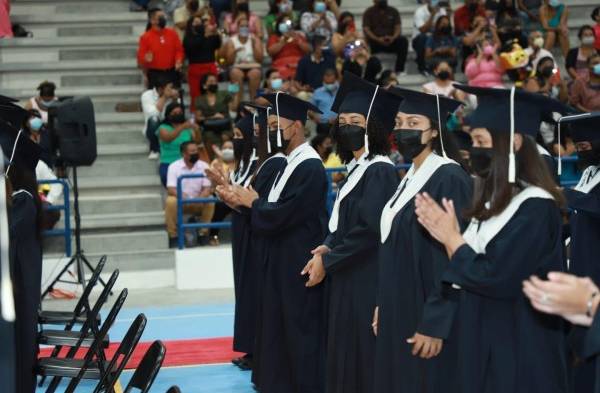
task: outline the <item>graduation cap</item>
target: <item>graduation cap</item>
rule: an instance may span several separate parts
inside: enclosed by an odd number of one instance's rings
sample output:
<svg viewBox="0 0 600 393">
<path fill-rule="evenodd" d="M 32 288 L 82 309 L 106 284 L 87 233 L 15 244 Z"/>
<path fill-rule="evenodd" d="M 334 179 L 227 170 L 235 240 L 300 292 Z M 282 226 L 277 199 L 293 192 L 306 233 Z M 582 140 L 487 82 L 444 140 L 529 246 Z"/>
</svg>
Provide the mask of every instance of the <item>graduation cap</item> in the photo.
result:
<svg viewBox="0 0 600 393">
<path fill-rule="evenodd" d="M 443 130 L 445 126 L 445 122 L 450 114 L 454 112 L 463 102 L 452 99 L 436 94 L 431 94 L 392 86 L 391 91 L 395 94 L 400 95 L 403 99 L 397 111 L 409 114 L 416 114 L 424 116 L 430 119 L 437 120 L 438 124 L 443 157 L 447 157 L 443 141 Z"/>
<path fill-rule="evenodd" d="M 352 73 L 344 72 L 342 84 L 341 84 L 331 108 L 332 111 L 338 113 L 358 113 L 365 117 L 367 126 L 372 114 L 381 122 L 385 130 L 391 130 L 394 124 L 397 111 L 393 109 L 399 107 L 402 97 L 392 94 L 385 90 L 359 77 Z M 368 136 L 365 132 L 365 150 L 368 154 Z"/>
<path fill-rule="evenodd" d="M 314 105 L 306 101 L 302 100 L 284 92 L 279 91 L 275 93 L 267 94 L 263 97 L 271 103 L 274 108 L 277 117 L 278 127 L 277 143 L 278 147 L 282 147 L 281 135 L 279 123 L 280 123 L 280 118 L 284 118 L 293 121 L 300 121 L 303 125 L 307 118 L 308 111 L 312 111 L 321 114 L 323 113 Z"/>
<path fill-rule="evenodd" d="M 244 139 L 251 140 L 254 134 L 254 126 L 256 122 L 256 116 L 257 116 L 256 112 L 252 112 L 245 108 L 245 103 L 241 103 L 242 112 L 242 117 L 235 123 L 235 127 L 241 130 L 243 135 Z"/>
<path fill-rule="evenodd" d="M 34 173 L 41 154 L 41 149 L 39 145 L 31 140 L 25 132 L 19 131 L 15 136 L 12 131 L 0 126 L 0 132 L 1 136 L 0 143 L 5 159 L 9 162 L 5 162 L 6 172 L 7 176 L 12 164 L 17 164 L 23 169 L 27 169 Z"/>
<path fill-rule="evenodd" d="M 487 128 L 490 132 L 503 133 L 510 133 L 509 174 L 509 182 L 514 184 L 516 175 L 514 152 L 514 134 L 518 133 L 534 137 L 538 134 L 542 120 L 549 119 L 552 112 L 564 113 L 570 111 L 570 108 L 551 98 L 544 95 L 518 90 L 514 87 L 510 89 L 494 88 L 485 88 L 454 84 L 455 87 L 468 93 L 476 95 L 478 100 L 478 107 L 469 115 L 469 123 L 472 128 Z M 561 164 L 559 159 L 559 175 L 561 171 Z"/>
<path fill-rule="evenodd" d="M 600 112 L 593 112 L 560 117 L 559 124 L 566 124 L 571 132 L 571 136 L 575 142 L 590 142 L 600 139 Z"/>
<path fill-rule="evenodd" d="M 269 106 L 264 106 L 252 103 L 241 103 L 242 107 L 247 107 L 255 109 L 253 114 L 252 112 L 253 128 L 254 129 L 256 124 L 259 124 L 259 129 L 263 132 L 268 132 L 268 117 L 270 113 L 273 109 Z M 271 148 L 268 135 L 266 139 L 267 143 L 267 148 L 269 155 L 271 152 Z"/>
<path fill-rule="evenodd" d="M 31 113 L 23 108 L 9 101 L 5 101 L 5 99 L 12 100 L 11 98 L 1 96 L 0 99 L 0 120 L 4 123 L 10 126 L 18 132 L 25 120 L 29 119 L 31 117 Z"/>
</svg>

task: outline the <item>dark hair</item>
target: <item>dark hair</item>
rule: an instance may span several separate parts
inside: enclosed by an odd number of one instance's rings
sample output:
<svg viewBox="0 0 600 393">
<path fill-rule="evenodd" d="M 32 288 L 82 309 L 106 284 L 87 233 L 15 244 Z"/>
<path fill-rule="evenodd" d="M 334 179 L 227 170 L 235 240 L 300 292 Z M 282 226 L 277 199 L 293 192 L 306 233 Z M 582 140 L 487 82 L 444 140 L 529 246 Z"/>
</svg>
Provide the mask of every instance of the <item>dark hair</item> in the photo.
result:
<svg viewBox="0 0 600 393">
<path fill-rule="evenodd" d="M 369 148 L 369 153 L 368 158 L 370 159 L 377 155 L 389 155 L 391 146 L 390 143 L 390 131 L 384 129 L 383 125 L 375 116 L 371 116 L 368 121 L 367 128 Z M 331 136 L 337 144 L 337 153 L 343 163 L 346 164 L 350 162 L 354 157 L 352 151 L 347 151 L 340 148 L 338 132 L 340 126 L 338 117 L 335 124 L 331 130 Z"/>
<path fill-rule="evenodd" d="M 36 88 L 39 92 L 40 96 L 48 97 L 51 96 L 55 96 L 55 92 L 56 86 L 53 82 L 48 81 L 44 81 Z"/>
<path fill-rule="evenodd" d="M 146 31 L 150 30 L 151 26 L 151 24 L 150 19 L 154 16 L 156 12 L 163 11 L 163 10 L 161 7 L 155 6 L 151 8 L 150 8 L 147 13 L 148 17 L 148 22 L 147 22 L 145 31 Z"/>
<path fill-rule="evenodd" d="M 336 76 L 337 79 L 339 77 L 337 69 L 333 68 L 328 68 L 324 70 L 323 75 L 323 76 L 332 74 Z"/>
<path fill-rule="evenodd" d="M 592 20 L 596 20 L 595 19 L 598 15 L 599 13 L 600 15 L 600 6 L 596 7 L 595 7 L 592 12 L 591 15 Z"/>
<path fill-rule="evenodd" d="M 159 74 L 155 79 L 154 83 L 154 87 L 158 89 L 159 88 L 164 88 L 169 84 L 175 84 L 175 82 L 171 78 L 164 74 Z"/>
<path fill-rule="evenodd" d="M 174 125 L 169 121 L 171 112 L 178 108 L 180 108 L 183 112 L 183 106 L 177 102 L 172 102 L 166 107 L 165 112 L 165 119 L 164 124 Z"/>
<path fill-rule="evenodd" d="M 180 144 L 180 153 L 184 153 L 189 145 L 194 144 L 196 143 L 192 141 L 186 141 Z"/>
<path fill-rule="evenodd" d="M 433 35 L 440 37 L 439 36 L 441 35 L 439 29 L 440 31 L 440 27 L 442 20 L 447 19 L 448 23 L 449 26 L 452 27 L 451 20 L 447 15 L 443 15 L 439 17 L 435 23 L 434 27 L 434 31 Z"/>
<path fill-rule="evenodd" d="M 278 2 L 275 0 L 269 0 L 268 3 L 269 9 L 267 15 L 277 15 L 279 12 Z"/>
<path fill-rule="evenodd" d="M 583 34 L 586 30 L 590 30 L 593 34 L 595 37 L 595 32 L 592 26 L 586 24 L 586 25 L 581 26 L 578 31 L 578 38 L 581 39 Z"/>
<path fill-rule="evenodd" d="M 238 8 L 239 4 L 238 5 L 239 0 L 232 0 L 231 6 L 232 16 L 232 18 L 233 22 L 237 17 L 239 12 L 240 12 Z M 249 10 L 250 5 L 250 1 L 246 1 L 245 3 L 248 4 L 248 19 L 250 16 L 250 8 Z"/>
<path fill-rule="evenodd" d="M 387 70 L 382 71 L 378 80 L 377 83 L 380 86 L 385 86 L 389 81 L 391 76 L 396 73 L 394 71 L 390 69 L 385 69 Z"/>
<path fill-rule="evenodd" d="M 539 60 L 536 66 L 535 73 L 535 77 L 538 81 L 541 87 L 542 86 L 546 84 L 546 81 L 541 74 L 542 65 L 548 61 L 552 61 L 555 67 L 556 63 L 553 58 L 549 56 L 545 56 Z"/>
<path fill-rule="evenodd" d="M 459 163 L 463 168 L 467 167 L 460 153 L 457 141 L 454 135 L 446 129 L 445 123 L 440 129 L 437 121 L 429 118 L 431 130 L 438 130 L 438 135 L 432 138 L 431 143 L 432 143 L 431 147 L 434 152 L 440 156 L 443 156 L 442 145 L 442 138 L 443 140 L 444 149 L 447 157 Z"/>
<path fill-rule="evenodd" d="M 292 20 L 289 15 L 281 15 L 276 18 L 274 33 L 279 36 L 281 36 L 282 35 L 280 31 L 279 30 L 279 24 L 283 22 L 283 20 L 289 19 L 290 21 Z"/>
<path fill-rule="evenodd" d="M 330 139 L 333 137 L 329 134 L 321 133 L 322 134 L 317 134 L 311 139 L 310 143 L 312 147 L 316 150 L 326 139 Z"/>
<path fill-rule="evenodd" d="M 343 24 L 343 20 L 349 17 L 354 21 L 354 16 L 351 12 L 347 11 L 343 11 L 340 15 L 338 19 L 338 33 L 342 34 L 342 35 L 346 33 L 347 24 Z"/>
<path fill-rule="evenodd" d="M 207 82 L 210 77 L 212 76 L 216 78 L 218 83 L 218 76 L 214 74 L 210 73 L 207 73 L 203 75 L 200 81 L 200 94 L 202 95 L 206 94 L 207 90 L 205 90 L 204 86 Z"/>
<path fill-rule="evenodd" d="M 522 188 L 518 182 L 514 185 L 508 182 L 509 153 L 510 137 L 509 133 L 501 133 L 490 130 L 493 143 L 493 156 L 489 175 L 485 179 L 476 178 L 473 202 L 471 207 L 465 212 L 466 218 L 475 218 L 479 220 L 486 220 L 504 211 L 512 199 L 515 193 L 514 187 Z M 521 147 L 516 153 L 516 176 L 517 180 L 543 189 L 553 196 L 558 206 L 564 206 L 564 197 L 557 187 L 547 165 L 538 153 L 535 141 L 529 136 L 524 135 Z M 490 202 L 489 209 L 485 207 L 488 201 Z"/>
<path fill-rule="evenodd" d="M 36 210 L 35 214 L 36 216 L 36 226 L 35 231 L 37 239 L 41 241 L 42 239 L 42 233 L 44 226 L 44 216 L 42 202 L 38 192 L 38 187 L 35 172 L 28 169 L 22 168 L 18 162 L 12 162 L 8 176 L 9 182 L 13 192 L 23 189 L 32 195 Z"/>
</svg>

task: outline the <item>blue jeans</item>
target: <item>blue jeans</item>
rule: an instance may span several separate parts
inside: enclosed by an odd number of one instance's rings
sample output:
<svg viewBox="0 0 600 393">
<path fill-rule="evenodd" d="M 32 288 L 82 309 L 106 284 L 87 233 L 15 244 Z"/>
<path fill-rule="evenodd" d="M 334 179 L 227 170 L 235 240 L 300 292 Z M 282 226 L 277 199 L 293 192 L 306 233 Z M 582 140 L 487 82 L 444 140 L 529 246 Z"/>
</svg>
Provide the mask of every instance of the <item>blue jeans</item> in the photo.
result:
<svg viewBox="0 0 600 393">
<path fill-rule="evenodd" d="M 166 163 L 160 163 L 159 168 L 159 173 L 162 185 L 163 185 L 166 189 L 168 168 L 170 164 Z"/>
</svg>

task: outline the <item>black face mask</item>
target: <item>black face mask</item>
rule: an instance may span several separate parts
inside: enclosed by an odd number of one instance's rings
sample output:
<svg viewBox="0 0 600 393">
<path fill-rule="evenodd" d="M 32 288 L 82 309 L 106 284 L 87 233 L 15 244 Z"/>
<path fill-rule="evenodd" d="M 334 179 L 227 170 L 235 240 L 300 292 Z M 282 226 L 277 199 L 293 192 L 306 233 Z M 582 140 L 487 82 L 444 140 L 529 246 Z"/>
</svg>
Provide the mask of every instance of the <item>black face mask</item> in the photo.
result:
<svg viewBox="0 0 600 393">
<path fill-rule="evenodd" d="M 271 151 L 274 152 L 285 152 L 287 149 L 290 143 L 290 141 L 283 138 L 283 130 L 281 129 L 278 131 L 281 132 L 281 139 L 282 147 L 278 147 L 277 142 L 277 131 L 269 131 L 269 135 L 268 136 L 271 147 Z"/>
<path fill-rule="evenodd" d="M 540 68 L 539 74 L 544 78 L 548 78 L 552 76 L 553 74 L 554 67 L 545 67 L 541 69 Z"/>
<path fill-rule="evenodd" d="M 445 70 L 438 72 L 437 76 L 440 80 L 445 81 L 449 79 L 450 79 L 451 75 L 449 71 Z"/>
<path fill-rule="evenodd" d="M 197 0 L 192 0 L 188 5 L 189 10 L 193 12 L 194 13 L 198 10 L 199 6 L 199 1 Z"/>
<path fill-rule="evenodd" d="M 577 151 L 578 159 L 578 166 L 581 170 L 585 170 L 587 167 L 592 166 L 600 165 L 600 140 L 591 142 L 592 148 L 591 150 L 583 151 Z"/>
<path fill-rule="evenodd" d="M 493 155 L 493 151 L 491 148 L 471 147 L 470 150 L 470 166 L 473 173 L 474 174 L 482 178 L 486 178 L 489 174 Z"/>
<path fill-rule="evenodd" d="M 442 34 L 447 35 L 451 34 L 451 27 L 449 26 L 444 26 L 439 28 L 439 33 Z"/>
<path fill-rule="evenodd" d="M 378 0 L 377 6 L 380 8 L 387 8 L 388 4 L 387 0 L 380 0 L 379 2 Z"/>
<path fill-rule="evenodd" d="M 165 16 L 160 16 L 158 20 L 158 26 L 162 29 L 164 29 L 166 27 L 167 21 Z"/>
<path fill-rule="evenodd" d="M 216 84 L 212 84 L 207 86 L 207 91 L 211 92 L 212 93 L 216 93 L 218 90 L 218 85 Z"/>
<path fill-rule="evenodd" d="M 194 164 L 199 160 L 199 156 L 198 153 L 197 153 L 189 155 L 189 159 L 190 163 Z"/>
<path fill-rule="evenodd" d="M 394 129 L 393 133 L 396 144 L 400 153 L 405 159 L 410 160 L 417 156 L 424 150 L 427 145 L 421 142 L 422 134 L 425 130 L 403 129 Z"/>
<path fill-rule="evenodd" d="M 233 140 L 233 144 L 234 156 L 238 161 L 241 160 L 244 152 L 244 139 L 238 138 L 234 138 Z"/>
<path fill-rule="evenodd" d="M 248 13 L 249 11 L 249 4 L 247 3 L 241 3 L 237 5 L 237 10 L 240 12 L 244 12 Z"/>
<path fill-rule="evenodd" d="M 347 124 L 349 125 L 343 125 L 338 128 L 338 141 L 339 146 L 342 150 L 349 151 L 355 151 L 359 150 L 364 146 L 365 128 L 355 125 Z"/>
<path fill-rule="evenodd" d="M 185 117 L 183 113 L 177 113 L 179 114 L 171 115 L 169 117 L 169 122 L 173 124 L 180 124 L 185 122 Z"/>
</svg>

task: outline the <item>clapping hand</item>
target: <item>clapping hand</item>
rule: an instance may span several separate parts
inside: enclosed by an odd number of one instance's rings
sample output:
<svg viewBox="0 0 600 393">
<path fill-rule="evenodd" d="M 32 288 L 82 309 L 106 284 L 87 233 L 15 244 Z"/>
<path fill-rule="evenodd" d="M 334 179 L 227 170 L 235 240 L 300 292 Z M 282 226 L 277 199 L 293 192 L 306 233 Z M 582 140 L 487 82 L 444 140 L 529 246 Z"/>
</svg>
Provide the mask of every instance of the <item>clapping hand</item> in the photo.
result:
<svg viewBox="0 0 600 393">
<path fill-rule="evenodd" d="M 248 208 L 251 208 L 254 201 L 259 198 L 258 193 L 250 186 L 247 188 L 235 185 L 233 188 L 233 192 L 236 198 L 239 202 L 239 206 L 244 206 Z"/>
</svg>

